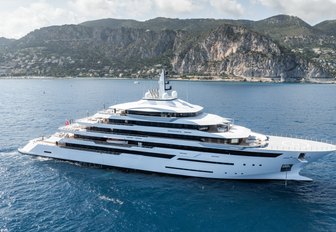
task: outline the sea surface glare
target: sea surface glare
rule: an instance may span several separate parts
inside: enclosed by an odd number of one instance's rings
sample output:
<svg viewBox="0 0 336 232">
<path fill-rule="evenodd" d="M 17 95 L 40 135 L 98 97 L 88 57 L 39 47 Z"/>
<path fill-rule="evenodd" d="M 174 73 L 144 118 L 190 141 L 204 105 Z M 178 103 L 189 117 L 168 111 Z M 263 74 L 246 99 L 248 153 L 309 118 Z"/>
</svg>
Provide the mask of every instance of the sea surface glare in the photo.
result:
<svg viewBox="0 0 336 232">
<path fill-rule="evenodd" d="M 0 87 L 0 231 L 123 231 L 256 231 L 261 232 L 306 231 L 336 231 L 336 154 L 329 155 L 314 163 L 309 164 L 302 173 L 315 180 L 311 182 L 289 182 L 287 186 L 281 181 L 234 181 L 176 177 L 172 176 L 87 167 L 71 163 L 19 154 L 17 149 L 23 146 L 31 139 L 52 134 L 69 119 L 85 117 L 113 104 L 141 99 L 147 89 L 156 87 L 157 81 L 141 81 L 136 85 L 130 80 L 57 79 L 35 80 L 9 80 L 1 79 Z M 236 124 L 248 127 L 257 132 L 268 134 L 284 134 L 326 140 L 336 141 L 336 85 L 286 84 L 202 82 L 171 81 L 180 98 L 205 107 L 205 111 L 217 114 L 234 119 Z"/>
</svg>

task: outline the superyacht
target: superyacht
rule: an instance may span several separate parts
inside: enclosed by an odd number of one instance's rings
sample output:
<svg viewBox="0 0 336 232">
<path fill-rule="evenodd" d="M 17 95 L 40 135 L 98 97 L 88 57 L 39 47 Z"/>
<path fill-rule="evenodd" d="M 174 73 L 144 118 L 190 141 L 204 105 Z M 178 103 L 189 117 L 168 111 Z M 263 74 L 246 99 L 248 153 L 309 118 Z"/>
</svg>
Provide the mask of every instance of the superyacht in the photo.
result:
<svg viewBox="0 0 336 232">
<path fill-rule="evenodd" d="M 301 139 L 266 135 L 254 132 L 247 128 L 234 124 L 232 120 L 213 114 L 204 112 L 203 107 L 189 103 L 178 98 L 177 92 L 173 91 L 164 71 L 162 71 L 158 83 L 158 89 L 152 89 L 146 92 L 143 98 L 138 101 L 114 105 L 95 114 L 60 127 L 58 132 L 50 136 L 33 139 L 18 151 L 24 154 L 46 157 L 89 164 L 167 174 L 196 177 L 224 179 L 261 179 L 284 180 L 312 180 L 303 176 L 299 173 L 305 165 L 333 152 L 336 150 L 336 146 L 331 144 Z"/>
</svg>

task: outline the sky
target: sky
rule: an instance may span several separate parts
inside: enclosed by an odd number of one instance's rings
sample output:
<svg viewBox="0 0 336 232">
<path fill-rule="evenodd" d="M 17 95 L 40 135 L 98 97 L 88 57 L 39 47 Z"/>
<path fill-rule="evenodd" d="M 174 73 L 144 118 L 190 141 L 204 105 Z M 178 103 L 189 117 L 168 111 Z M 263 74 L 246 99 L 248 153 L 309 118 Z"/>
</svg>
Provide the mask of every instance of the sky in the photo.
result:
<svg viewBox="0 0 336 232">
<path fill-rule="evenodd" d="M 0 0 L 0 37 L 13 38 L 17 39 L 36 29 L 52 25 L 77 24 L 85 21 L 106 18 L 134 19 L 142 21 L 158 17 L 181 18 L 205 18 L 228 19 L 241 19 L 260 20 L 278 14 L 285 14 L 297 16 L 312 25 L 328 19 L 336 19 L 336 0 Z"/>
</svg>

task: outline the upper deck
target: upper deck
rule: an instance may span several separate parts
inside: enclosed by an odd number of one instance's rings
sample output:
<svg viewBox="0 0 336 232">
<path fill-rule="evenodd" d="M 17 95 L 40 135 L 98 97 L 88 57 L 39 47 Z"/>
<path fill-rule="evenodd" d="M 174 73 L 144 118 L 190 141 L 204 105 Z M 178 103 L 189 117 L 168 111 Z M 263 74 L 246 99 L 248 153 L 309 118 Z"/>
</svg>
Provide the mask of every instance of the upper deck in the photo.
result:
<svg viewBox="0 0 336 232">
<path fill-rule="evenodd" d="M 158 82 L 159 88 L 157 89 L 151 89 L 147 91 L 142 99 L 138 101 L 119 104 L 110 107 L 111 111 L 118 112 L 127 114 L 142 115 L 149 116 L 172 117 L 192 117 L 202 113 L 203 107 L 189 103 L 180 99 L 178 99 L 176 91 L 171 91 L 172 87 L 168 86 L 169 82 L 166 78 L 164 69 L 163 69 Z"/>
<path fill-rule="evenodd" d="M 195 116 L 201 113 L 203 109 L 203 107 L 196 105 L 191 104 L 180 99 L 174 98 L 176 99 L 168 99 L 164 100 L 156 99 L 142 99 L 138 101 L 119 104 L 110 107 L 111 111 L 117 112 L 131 114 L 151 116 L 176 117 L 188 117 Z"/>
</svg>

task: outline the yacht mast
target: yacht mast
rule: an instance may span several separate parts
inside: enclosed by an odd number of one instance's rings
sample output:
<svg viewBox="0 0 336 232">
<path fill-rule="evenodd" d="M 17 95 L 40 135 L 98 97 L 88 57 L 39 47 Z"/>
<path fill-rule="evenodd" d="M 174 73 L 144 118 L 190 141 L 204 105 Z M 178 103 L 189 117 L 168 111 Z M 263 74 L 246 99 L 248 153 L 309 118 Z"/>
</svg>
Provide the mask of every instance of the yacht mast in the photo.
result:
<svg viewBox="0 0 336 232">
<path fill-rule="evenodd" d="M 162 99 L 163 97 L 164 92 L 165 94 L 165 70 L 163 69 L 160 75 L 159 82 L 158 80 L 159 88 L 159 98 Z"/>
<path fill-rule="evenodd" d="M 158 82 L 159 86 L 159 98 L 162 99 L 164 94 L 167 91 L 171 90 L 173 88 L 170 86 L 168 86 L 169 82 L 170 81 L 166 80 L 166 72 L 163 68 Z"/>
</svg>

